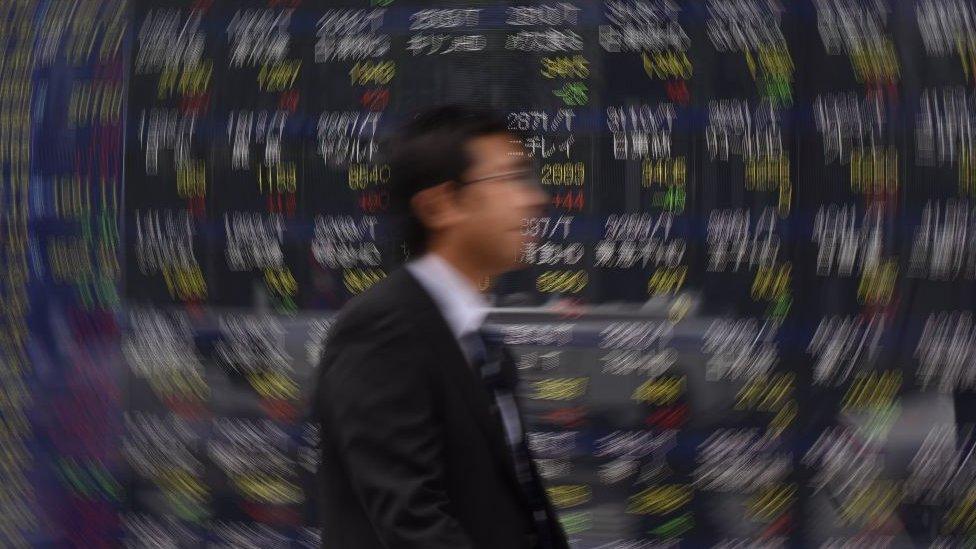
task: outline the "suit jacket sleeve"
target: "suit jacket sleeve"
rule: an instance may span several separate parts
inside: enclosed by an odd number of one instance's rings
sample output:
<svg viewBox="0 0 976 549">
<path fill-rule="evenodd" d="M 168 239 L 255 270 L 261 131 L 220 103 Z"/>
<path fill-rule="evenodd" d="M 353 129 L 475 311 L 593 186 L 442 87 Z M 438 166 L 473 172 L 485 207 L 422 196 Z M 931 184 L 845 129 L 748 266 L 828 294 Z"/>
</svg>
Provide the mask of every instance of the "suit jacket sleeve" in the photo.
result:
<svg viewBox="0 0 976 549">
<path fill-rule="evenodd" d="M 401 326 L 385 326 L 384 330 L 371 329 L 344 330 L 345 340 L 334 340 L 335 356 L 327 371 L 323 372 L 317 404 L 323 417 L 323 438 L 331 437 L 338 446 L 342 461 L 357 496 L 383 543 L 392 549 L 468 549 L 474 546 L 451 512 L 444 481 L 442 428 L 435 411 L 428 366 L 417 356 L 423 356 Z M 399 330 L 399 335 L 388 335 L 394 330 Z"/>
</svg>

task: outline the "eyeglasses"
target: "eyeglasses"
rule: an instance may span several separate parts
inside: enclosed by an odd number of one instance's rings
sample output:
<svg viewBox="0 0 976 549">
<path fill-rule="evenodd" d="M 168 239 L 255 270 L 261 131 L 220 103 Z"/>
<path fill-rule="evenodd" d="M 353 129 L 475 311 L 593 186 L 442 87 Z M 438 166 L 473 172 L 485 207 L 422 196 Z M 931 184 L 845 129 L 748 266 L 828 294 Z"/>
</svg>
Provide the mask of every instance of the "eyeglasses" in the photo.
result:
<svg viewBox="0 0 976 549">
<path fill-rule="evenodd" d="M 462 181 L 467 184 L 491 180 L 502 179 L 506 178 L 526 185 L 530 187 L 540 187 L 541 183 L 534 169 L 519 169 L 480 177 L 472 179 L 466 179 Z"/>
</svg>

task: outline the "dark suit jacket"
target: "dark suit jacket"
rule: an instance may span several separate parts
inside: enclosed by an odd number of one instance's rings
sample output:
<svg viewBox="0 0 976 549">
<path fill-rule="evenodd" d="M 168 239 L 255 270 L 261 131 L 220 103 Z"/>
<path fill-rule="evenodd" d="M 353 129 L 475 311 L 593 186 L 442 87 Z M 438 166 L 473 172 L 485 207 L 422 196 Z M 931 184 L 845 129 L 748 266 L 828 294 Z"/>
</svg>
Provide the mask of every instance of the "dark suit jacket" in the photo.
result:
<svg viewBox="0 0 976 549">
<path fill-rule="evenodd" d="M 520 549 L 533 547 L 536 533 L 530 510 L 518 484 L 499 413 L 471 367 L 433 300 L 409 271 L 401 267 L 351 302 L 340 312 L 322 357 L 313 410 L 321 428 L 322 464 L 318 477 L 322 495 L 323 547 L 332 549 Z M 558 549 L 569 547 L 550 504 L 547 524 Z M 504 367 L 514 376 L 514 362 L 507 360 Z"/>
</svg>

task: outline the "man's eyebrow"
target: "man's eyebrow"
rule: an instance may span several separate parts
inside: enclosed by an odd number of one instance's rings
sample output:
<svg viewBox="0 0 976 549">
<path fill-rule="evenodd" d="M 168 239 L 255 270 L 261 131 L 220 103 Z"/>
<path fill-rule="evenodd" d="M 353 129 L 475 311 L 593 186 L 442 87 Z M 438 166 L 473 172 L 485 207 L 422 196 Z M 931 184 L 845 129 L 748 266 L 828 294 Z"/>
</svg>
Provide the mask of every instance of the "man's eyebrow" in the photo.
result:
<svg viewBox="0 0 976 549">
<path fill-rule="evenodd" d="M 535 168 L 535 163 L 528 156 L 513 154 L 509 154 L 508 161 L 499 164 L 498 168 L 508 171 L 519 171 L 531 169 Z"/>
<path fill-rule="evenodd" d="M 511 164 L 514 169 L 518 169 L 523 170 L 534 169 L 535 165 L 533 161 L 527 157 L 521 155 L 516 161 Z"/>
</svg>

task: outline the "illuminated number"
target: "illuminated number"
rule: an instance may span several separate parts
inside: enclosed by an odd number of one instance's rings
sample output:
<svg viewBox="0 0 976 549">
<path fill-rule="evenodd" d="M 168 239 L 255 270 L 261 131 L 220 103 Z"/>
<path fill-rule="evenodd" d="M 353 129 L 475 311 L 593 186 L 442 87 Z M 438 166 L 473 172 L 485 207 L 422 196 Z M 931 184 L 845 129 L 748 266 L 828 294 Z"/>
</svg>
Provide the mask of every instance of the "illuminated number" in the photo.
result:
<svg viewBox="0 0 976 549">
<path fill-rule="evenodd" d="M 945 520 L 945 527 L 950 533 L 962 532 L 971 533 L 973 524 L 976 523 L 976 488 L 968 488 L 966 491 L 953 506 Z"/>
<path fill-rule="evenodd" d="M 571 163 L 545 164 L 541 167 L 541 182 L 545 185 L 572 185 L 579 186 L 584 184 L 585 180 L 585 163 L 581 162 Z"/>
<path fill-rule="evenodd" d="M 546 293 L 576 293 L 582 290 L 586 285 L 588 281 L 588 276 L 586 271 L 546 271 L 537 278 L 537 287 L 539 291 Z"/>
<path fill-rule="evenodd" d="M 93 266 L 90 257 L 91 253 L 88 239 L 70 237 L 62 238 L 54 237 L 48 245 L 48 253 L 52 276 L 57 282 L 73 282 L 84 283 L 91 279 L 94 274 Z"/>
<path fill-rule="evenodd" d="M 360 99 L 360 104 L 371 111 L 381 111 L 385 109 L 389 102 L 390 94 L 389 89 L 385 88 L 381 88 L 364 91 Z"/>
<path fill-rule="evenodd" d="M 182 499 L 189 499 L 195 502 L 200 502 L 205 499 L 208 489 L 200 480 L 194 477 L 187 471 L 175 466 L 167 466 L 158 472 L 154 479 L 155 483 L 171 494 L 175 493 L 180 495 Z"/>
<path fill-rule="evenodd" d="M 686 181 L 686 162 L 684 157 L 679 157 L 672 159 L 644 160 L 642 168 L 642 185 L 647 188 L 656 185 L 671 187 L 680 186 L 684 186 Z"/>
<path fill-rule="evenodd" d="M 789 167 L 790 166 L 789 159 L 783 156 L 775 158 L 754 160 L 747 161 L 745 169 L 746 171 L 746 190 L 768 191 L 776 189 L 786 185 L 790 184 Z"/>
<path fill-rule="evenodd" d="M 286 268 L 279 269 L 265 269 L 265 280 L 267 287 L 276 293 L 283 296 L 293 296 L 297 294 L 298 286 L 293 274 Z"/>
<path fill-rule="evenodd" d="M 856 150 L 852 152 L 850 173 L 852 190 L 868 194 L 881 194 L 894 191 L 899 187 L 898 176 L 898 157 L 897 152 L 893 147 L 882 151 L 872 150 Z"/>
<path fill-rule="evenodd" d="M 973 44 L 971 39 L 967 40 L 957 40 L 957 50 L 967 82 L 975 76 L 972 72 L 973 65 L 976 65 L 976 44 Z"/>
<path fill-rule="evenodd" d="M 157 95 L 159 99 L 164 99 L 176 92 L 183 96 L 197 95 L 209 90 L 213 71 L 213 63 L 209 60 L 204 60 L 194 65 L 187 65 L 180 68 L 167 68 L 163 70 L 160 76 L 157 88 Z"/>
<path fill-rule="evenodd" d="M 569 400 L 580 397 L 585 393 L 589 379 L 581 376 L 580 378 L 565 378 L 545 379 L 532 382 L 535 390 L 532 396 L 533 399 L 542 400 Z"/>
<path fill-rule="evenodd" d="M 630 497 L 628 502 L 627 513 L 645 515 L 649 514 L 662 515 L 670 513 L 689 503 L 692 497 L 692 491 L 689 486 L 678 484 L 651 486 Z"/>
<path fill-rule="evenodd" d="M 233 481 L 238 490 L 246 497 L 258 502 L 282 505 L 302 502 L 304 498 L 302 489 L 295 484 L 267 474 L 233 475 Z"/>
<path fill-rule="evenodd" d="M 752 287 L 751 292 L 752 298 L 758 301 L 764 300 L 769 301 L 777 299 L 789 293 L 789 289 L 791 277 L 791 263 L 787 263 L 778 267 L 760 267 L 757 271 Z"/>
<path fill-rule="evenodd" d="M 770 421 L 768 432 L 775 436 L 781 433 L 790 426 L 797 416 L 798 408 L 795 399 L 789 399 L 784 404 Z"/>
<path fill-rule="evenodd" d="M 157 99 L 164 99 L 171 95 L 175 88 L 179 73 L 178 72 L 178 68 L 173 67 L 171 68 L 164 68 L 160 75 L 157 86 Z"/>
<path fill-rule="evenodd" d="M 292 88 L 301 68 L 301 60 L 295 60 L 271 65 L 264 64 L 259 71 L 257 78 L 260 90 L 268 92 L 278 92 L 288 90 Z"/>
<path fill-rule="evenodd" d="M 363 190 L 372 185 L 379 185 L 388 183 L 390 176 L 390 167 L 385 164 L 380 166 L 367 164 L 350 164 L 348 171 L 348 184 L 350 189 L 357 190 Z"/>
<path fill-rule="evenodd" d="M 358 294 L 368 289 L 371 285 L 385 277 L 386 273 L 380 269 L 368 269 L 354 268 L 343 270 L 343 281 L 344 285 L 349 292 L 353 294 Z"/>
<path fill-rule="evenodd" d="M 791 183 L 787 182 L 780 185 L 779 189 L 777 211 L 778 215 L 782 218 L 788 217 L 791 209 L 792 193 L 792 187 Z"/>
<path fill-rule="evenodd" d="M 202 93 L 209 89 L 213 70 L 213 62 L 210 60 L 205 60 L 193 66 L 185 66 L 181 75 L 179 86 L 179 91 L 181 95 L 194 95 Z"/>
<path fill-rule="evenodd" d="M 885 371 L 880 373 L 874 372 L 858 375 L 844 396 L 842 409 L 846 411 L 883 408 L 893 405 L 902 385 L 902 376 L 900 371 Z"/>
<path fill-rule="evenodd" d="M 299 388 L 296 382 L 282 373 L 273 371 L 266 371 L 264 372 L 254 372 L 247 375 L 248 381 L 260 396 L 267 399 L 278 399 L 295 400 L 299 398 Z"/>
<path fill-rule="evenodd" d="M 295 193 L 297 189 L 297 171 L 295 163 L 287 162 L 279 165 L 271 166 L 262 166 L 258 172 L 258 181 L 259 193 Z"/>
<path fill-rule="evenodd" d="M 864 269 L 858 289 L 858 300 L 865 304 L 886 305 L 891 302 L 898 273 L 898 266 L 895 260 L 887 260 L 877 265 Z"/>
<path fill-rule="evenodd" d="M 792 373 L 765 375 L 749 380 L 736 396 L 735 410 L 754 410 L 770 412 L 779 411 L 788 401 L 788 395 L 794 390 L 794 377 Z"/>
<path fill-rule="evenodd" d="M 90 195 L 88 191 L 89 187 L 82 181 L 80 176 L 76 175 L 74 177 L 55 180 L 55 191 L 54 195 L 55 209 L 59 218 L 76 217 L 81 217 L 91 212 Z"/>
<path fill-rule="evenodd" d="M 687 105 L 690 100 L 690 94 L 685 80 L 669 80 L 666 84 L 666 90 L 669 100 L 680 105 Z"/>
<path fill-rule="evenodd" d="M 359 198 L 359 203 L 360 207 L 364 212 L 373 213 L 387 210 L 389 205 L 389 192 L 384 190 L 385 191 L 371 191 L 363 192 Z"/>
<path fill-rule="evenodd" d="M 900 75 L 900 68 L 894 46 L 890 40 L 886 40 L 879 46 L 857 47 L 850 53 L 850 57 L 856 77 L 859 82 L 877 83 L 882 82 L 894 82 Z"/>
<path fill-rule="evenodd" d="M 186 268 L 179 268 L 167 266 L 162 269 L 164 280 L 171 296 L 182 301 L 187 301 L 205 298 L 207 294 L 207 286 L 203 277 L 202 272 L 199 266 L 194 265 Z"/>
<path fill-rule="evenodd" d="M 973 151 L 966 151 L 961 154 L 959 162 L 959 194 L 964 196 L 976 194 L 976 163 L 973 162 Z"/>
<path fill-rule="evenodd" d="M 164 398 L 170 399 L 179 398 L 200 401 L 206 398 L 209 394 L 209 387 L 206 382 L 196 370 L 188 370 L 174 369 L 168 372 L 162 372 L 154 371 L 148 374 L 148 381 L 153 391 Z"/>
<path fill-rule="evenodd" d="M 553 94 L 561 99 L 565 105 L 572 106 L 580 106 L 588 103 L 588 87 L 582 82 L 567 82 L 562 88 L 553 91 Z"/>
<path fill-rule="evenodd" d="M 546 490 L 554 507 L 558 509 L 562 509 L 575 506 L 590 501 L 592 497 L 591 489 L 585 485 L 559 485 L 548 487 Z"/>
<path fill-rule="evenodd" d="M 903 487 L 893 482 L 876 480 L 852 487 L 848 497 L 841 505 L 840 516 L 846 524 L 880 524 L 889 520 L 902 502 Z"/>
<path fill-rule="evenodd" d="M 585 204 L 585 198 L 583 193 L 579 191 L 574 192 L 558 193 L 553 195 L 552 201 L 553 207 L 573 211 L 583 211 Z"/>
<path fill-rule="evenodd" d="M 528 131 L 530 127 L 530 113 L 526 112 L 515 112 L 508 115 L 509 120 L 508 127 L 510 130 L 523 131 Z"/>
<path fill-rule="evenodd" d="M 558 77 L 560 73 L 558 66 L 559 58 L 543 58 L 541 61 L 543 67 L 541 71 L 541 75 L 546 78 L 550 78 L 550 79 Z"/>
<path fill-rule="evenodd" d="M 762 487 L 751 496 L 747 505 L 749 516 L 756 520 L 768 522 L 785 513 L 795 500 L 796 487 L 792 485 L 774 484 L 774 485 Z"/>
<path fill-rule="evenodd" d="M 898 156 L 896 148 L 890 148 L 887 152 L 885 159 L 885 177 L 884 181 L 890 192 L 897 189 L 899 185 L 898 176 Z"/>
<path fill-rule="evenodd" d="M 665 406 L 674 403 L 685 391 L 685 376 L 669 376 L 656 379 L 647 380 L 635 389 L 631 396 L 632 400 Z"/>
<path fill-rule="evenodd" d="M 655 63 L 653 58 L 648 56 L 646 52 L 642 52 L 642 59 L 643 65 L 645 72 L 649 77 L 654 78 L 658 76 L 658 71 Z"/>
<path fill-rule="evenodd" d="M 657 269 L 650 279 L 647 286 L 649 295 L 673 294 L 678 292 L 683 286 L 687 273 L 687 267 L 681 266 L 682 267 L 664 268 Z"/>
<path fill-rule="evenodd" d="M 685 80 L 689 79 L 692 75 L 692 65 L 687 55 L 683 52 L 665 51 L 667 52 L 652 52 L 650 56 L 645 52 L 641 53 L 644 70 L 648 77 L 665 80 L 671 78 L 679 78 Z"/>
<path fill-rule="evenodd" d="M 176 167 L 177 194 L 181 197 L 186 198 L 206 196 L 206 169 L 202 160 L 192 159 L 184 165 Z"/>
<path fill-rule="evenodd" d="M 388 208 L 389 202 L 389 194 L 385 191 L 380 192 L 371 192 L 364 195 L 367 199 L 367 206 L 366 210 L 371 212 L 380 211 L 384 211 Z"/>
<path fill-rule="evenodd" d="M 396 73 L 395 62 L 387 60 L 374 62 L 370 61 L 357 62 L 350 70 L 350 74 L 351 84 L 356 85 L 386 85 L 391 82 Z"/>
<path fill-rule="evenodd" d="M 789 77 L 795 68 L 788 50 L 785 46 L 761 46 L 759 49 L 760 64 L 767 74 L 783 77 Z"/>
<path fill-rule="evenodd" d="M 588 61 L 581 55 L 576 55 L 572 57 L 546 57 L 541 60 L 542 65 L 541 74 L 544 77 L 549 79 L 562 78 L 585 78 L 589 76 Z"/>
</svg>

